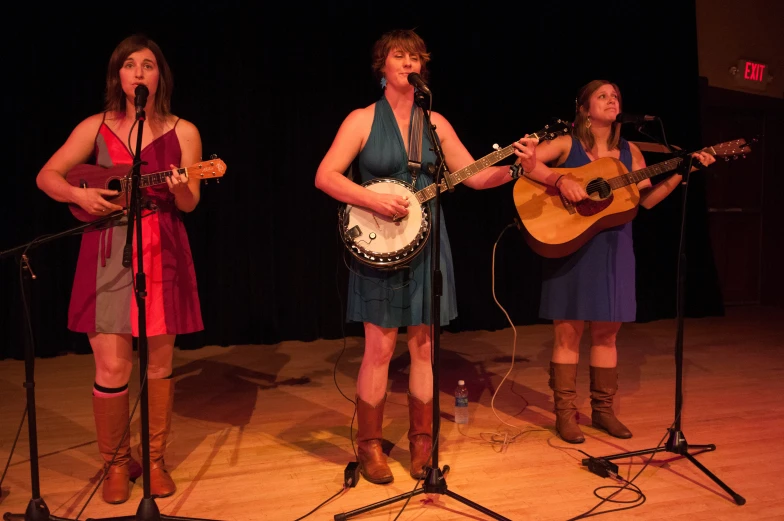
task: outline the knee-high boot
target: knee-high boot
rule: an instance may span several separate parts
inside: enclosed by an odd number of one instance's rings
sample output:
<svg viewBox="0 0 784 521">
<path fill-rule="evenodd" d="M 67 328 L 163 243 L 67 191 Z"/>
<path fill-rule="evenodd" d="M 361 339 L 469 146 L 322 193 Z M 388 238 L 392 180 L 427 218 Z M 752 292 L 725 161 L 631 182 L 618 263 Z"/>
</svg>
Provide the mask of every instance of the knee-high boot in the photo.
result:
<svg viewBox="0 0 784 521">
<path fill-rule="evenodd" d="M 618 388 L 617 382 L 618 378 L 616 367 L 608 368 L 590 366 L 592 422 L 594 427 L 600 428 L 606 431 L 612 436 L 624 439 L 631 438 L 632 434 L 628 428 L 618 420 L 613 411 L 613 400 Z"/>
<path fill-rule="evenodd" d="M 166 497 L 172 495 L 177 489 L 165 466 L 164 455 L 167 439 L 170 433 L 171 425 L 174 385 L 173 379 L 147 379 L 148 394 L 150 453 L 150 492 L 152 497 Z"/>
<path fill-rule="evenodd" d="M 562 440 L 575 444 L 584 442 L 585 438 L 577 422 L 577 409 L 574 403 L 577 396 L 576 389 L 576 382 L 577 364 L 563 364 L 551 362 L 549 386 L 553 390 L 556 419 L 556 429 Z"/>
<path fill-rule="evenodd" d="M 116 395 L 104 394 L 97 396 L 93 395 L 93 408 L 96 428 L 98 448 L 106 466 L 110 466 L 102 487 L 102 496 L 104 501 L 114 504 L 126 502 L 130 496 L 130 480 L 134 480 L 140 476 L 142 471 L 141 466 L 131 457 L 130 444 L 130 435 L 127 431 L 129 419 L 129 396 L 127 391 Z M 115 458 L 115 449 L 117 453 Z"/>
<path fill-rule="evenodd" d="M 357 441 L 358 455 L 361 473 L 369 482 L 377 484 L 384 484 L 392 482 L 394 478 L 386 460 L 386 457 L 382 450 L 382 432 L 383 414 L 386 396 L 376 405 L 372 406 L 357 396 Z"/>
<path fill-rule="evenodd" d="M 409 393 L 408 398 L 410 426 L 408 434 L 409 446 L 411 457 L 410 475 L 415 479 L 422 479 L 426 477 L 426 472 L 423 467 L 430 465 L 432 448 L 433 444 L 432 435 L 433 404 L 432 400 L 426 404 Z"/>
</svg>

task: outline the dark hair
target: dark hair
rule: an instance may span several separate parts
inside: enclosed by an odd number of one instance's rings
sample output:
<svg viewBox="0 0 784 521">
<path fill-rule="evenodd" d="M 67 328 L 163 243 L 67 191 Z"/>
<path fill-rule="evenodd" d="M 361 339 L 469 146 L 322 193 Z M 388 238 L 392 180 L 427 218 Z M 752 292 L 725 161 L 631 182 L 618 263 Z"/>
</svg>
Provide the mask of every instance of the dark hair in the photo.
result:
<svg viewBox="0 0 784 521">
<path fill-rule="evenodd" d="M 168 64 L 159 46 L 144 34 L 135 34 L 121 41 L 114 50 L 109 60 L 106 79 L 105 110 L 109 111 L 124 112 L 126 107 L 124 94 L 119 76 L 119 72 L 128 56 L 135 52 L 145 49 L 149 49 L 155 57 L 159 71 L 159 78 L 155 98 L 155 111 L 159 117 L 164 117 L 170 114 L 170 103 L 173 86 L 173 77 Z"/>
<path fill-rule="evenodd" d="M 421 65 L 420 75 L 425 82 L 428 78 L 427 64 L 430 60 L 430 53 L 427 52 L 425 44 L 421 37 L 412 30 L 397 29 L 388 32 L 381 36 L 374 44 L 372 54 L 372 69 L 376 78 L 380 80 L 383 75 L 382 70 L 385 64 L 388 53 L 394 49 L 400 49 L 405 52 L 417 54 L 419 56 Z"/>
<path fill-rule="evenodd" d="M 586 125 L 589 119 L 590 101 L 592 94 L 601 87 L 608 84 L 613 87 L 618 97 L 619 109 L 622 107 L 622 103 L 620 91 L 617 85 L 607 80 L 593 80 L 579 89 L 575 103 L 575 108 L 576 112 L 573 127 L 573 134 L 582 144 L 586 150 L 591 150 L 595 143 L 594 135 Z M 607 142 L 608 151 L 619 148 L 620 134 L 620 123 L 613 123 Z"/>
</svg>

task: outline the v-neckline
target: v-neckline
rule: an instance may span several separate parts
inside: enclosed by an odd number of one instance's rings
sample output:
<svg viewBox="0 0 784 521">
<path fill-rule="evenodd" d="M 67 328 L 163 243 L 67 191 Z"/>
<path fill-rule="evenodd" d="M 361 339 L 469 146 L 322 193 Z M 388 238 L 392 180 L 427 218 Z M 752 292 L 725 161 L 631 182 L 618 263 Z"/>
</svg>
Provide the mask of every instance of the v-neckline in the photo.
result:
<svg viewBox="0 0 784 521">
<path fill-rule="evenodd" d="M 384 95 L 383 99 L 387 107 L 390 114 L 396 130 L 396 134 L 398 138 L 399 143 L 402 147 L 403 153 L 405 160 L 406 164 L 408 163 L 409 153 L 399 125 L 394 111 Z M 409 116 L 409 142 L 410 140 L 411 126 L 411 122 L 413 118 L 413 110 L 415 109 L 415 105 L 412 106 L 411 112 Z"/>
<path fill-rule="evenodd" d="M 104 122 L 102 123 L 120 143 L 122 147 L 129 155 L 133 159 L 134 155 L 116 132 Z M 148 148 L 158 140 L 162 138 L 174 130 L 174 126 L 173 128 L 165 132 L 159 136 L 154 139 L 144 147 L 141 151 L 140 156 Z"/>
</svg>

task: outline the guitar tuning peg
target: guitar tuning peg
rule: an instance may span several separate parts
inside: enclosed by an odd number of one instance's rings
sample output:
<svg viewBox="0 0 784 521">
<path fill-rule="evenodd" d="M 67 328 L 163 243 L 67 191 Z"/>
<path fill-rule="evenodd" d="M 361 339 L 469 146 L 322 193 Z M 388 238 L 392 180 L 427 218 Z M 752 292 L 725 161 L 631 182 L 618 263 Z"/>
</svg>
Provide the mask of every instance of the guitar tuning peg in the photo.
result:
<svg viewBox="0 0 784 521">
<path fill-rule="evenodd" d="M 217 155 L 215 154 L 211 154 L 210 157 L 211 160 L 213 160 L 217 159 Z"/>
<path fill-rule="evenodd" d="M 494 143 L 492 146 L 493 149 L 497 151 L 501 148 L 500 147 L 497 143 Z"/>
</svg>

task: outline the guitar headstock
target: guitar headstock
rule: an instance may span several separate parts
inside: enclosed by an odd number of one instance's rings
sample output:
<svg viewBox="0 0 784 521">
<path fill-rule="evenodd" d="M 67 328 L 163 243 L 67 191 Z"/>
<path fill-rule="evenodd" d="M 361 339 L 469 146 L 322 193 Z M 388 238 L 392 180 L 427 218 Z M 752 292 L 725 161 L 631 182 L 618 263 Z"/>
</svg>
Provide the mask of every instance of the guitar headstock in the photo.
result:
<svg viewBox="0 0 784 521">
<path fill-rule="evenodd" d="M 751 145 L 743 138 L 725 142 L 705 148 L 705 151 L 717 157 L 722 157 L 727 161 L 741 157 L 745 158 L 747 154 L 751 152 Z M 757 142 L 759 138 L 753 138 L 751 142 Z"/>
<path fill-rule="evenodd" d="M 202 180 L 217 179 L 224 175 L 227 168 L 225 162 L 213 155 L 209 160 L 200 162 L 188 167 L 187 171 L 189 178 Z"/>
<path fill-rule="evenodd" d="M 572 128 L 572 122 L 560 119 L 553 119 L 550 123 L 546 125 L 541 129 L 533 133 L 529 134 L 529 137 L 537 137 L 540 142 L 552 140 L 562 135 L 565 135 L 571 132 Z"/>
</svg>

